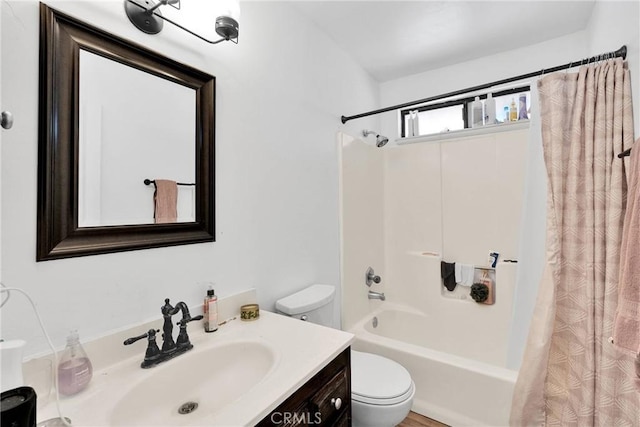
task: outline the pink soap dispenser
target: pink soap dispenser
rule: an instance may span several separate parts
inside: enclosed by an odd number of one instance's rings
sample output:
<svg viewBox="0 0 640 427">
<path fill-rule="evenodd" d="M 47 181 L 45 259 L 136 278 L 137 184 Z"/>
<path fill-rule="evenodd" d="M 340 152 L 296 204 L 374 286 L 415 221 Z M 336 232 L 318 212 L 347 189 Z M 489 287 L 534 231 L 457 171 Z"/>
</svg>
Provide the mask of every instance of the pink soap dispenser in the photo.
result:
<svg viewBox="0 0 640 427">
<path fill-rule="evenodd" d="M 59 362 L 58 367 L 58 388 L 60 393 L 67 396 L 76 394 L 86 388 L 92 377 L 92 365 L 85 351 L 79 341 L 79 336 L 77 330 L 72 330 L 67 338 L 67 343 Z"/>
</svg>

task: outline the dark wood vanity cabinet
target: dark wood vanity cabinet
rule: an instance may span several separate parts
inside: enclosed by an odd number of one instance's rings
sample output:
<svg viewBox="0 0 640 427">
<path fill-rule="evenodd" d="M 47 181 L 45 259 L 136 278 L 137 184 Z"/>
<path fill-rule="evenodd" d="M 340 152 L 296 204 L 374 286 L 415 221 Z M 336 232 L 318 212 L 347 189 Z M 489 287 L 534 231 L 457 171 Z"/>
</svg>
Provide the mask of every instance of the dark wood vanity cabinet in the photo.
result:
<svg viewBox="0 0 640 427">
<path fill-rule="evenodd" d="M 287 427 L 302 426 L 351 426 L 351 398 L 350 365 L 350 348 L 347 348 L 324 368 L 306 383 L 260 422 L 258 427 L 275 426 Z"/>
</svg>

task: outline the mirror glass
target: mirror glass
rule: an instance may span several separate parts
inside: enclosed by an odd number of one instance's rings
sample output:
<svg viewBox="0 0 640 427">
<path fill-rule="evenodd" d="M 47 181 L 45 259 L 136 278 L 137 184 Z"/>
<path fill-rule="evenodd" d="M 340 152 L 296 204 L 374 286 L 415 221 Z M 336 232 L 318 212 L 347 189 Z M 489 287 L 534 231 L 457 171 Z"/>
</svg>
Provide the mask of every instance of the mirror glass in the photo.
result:
<svg viewBox="0 0 640 427">
<path fill-rule="evenodd" d="M 79 54 L 79 138 L 78 223 L 79 227 L 154 223 L 154 184 L 145 185 L 144 180 L 166 179 L 178 182 L 177 207 L 177 222 L 191 222 L 195 221 L 196 111 L 196 91 L 192 89 L 82 49 Z"/>
</svg>

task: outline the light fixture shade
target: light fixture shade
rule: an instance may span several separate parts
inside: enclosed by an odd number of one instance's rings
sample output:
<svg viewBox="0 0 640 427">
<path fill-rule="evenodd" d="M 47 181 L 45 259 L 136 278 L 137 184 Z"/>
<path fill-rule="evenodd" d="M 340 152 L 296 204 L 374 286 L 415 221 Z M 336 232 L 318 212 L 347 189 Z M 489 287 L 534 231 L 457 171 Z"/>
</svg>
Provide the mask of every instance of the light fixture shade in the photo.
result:
<svg viewBox="0 0 640 427">
<path fill-rule="evenodd" d="M 215 30 L 217 34 L 227 40 L 234 40 L 238 38 L 239 32 L 240 6 L 238 0 L 219 0 L 212 2 L 211 11 L 215 20 Z"/>
<path fill-rule="evenodd" d="M 225 39 L 230 40 L 237 39 L 239 34 L 239 25 L 237 21 L 233 18 L 229 16 L 217 16 L 215 24 L 215 29 L 216 33 Z"/>
<path fill-rule="evenodd" d="M 217 0 L 213 2 L 214 4 L 212 12 L 213 12 L 215 17 L 224 16 L 232 18 L 237 22 L 241 21 L 240 20 L 240 7 L 239 0 Z"/>
</svg>

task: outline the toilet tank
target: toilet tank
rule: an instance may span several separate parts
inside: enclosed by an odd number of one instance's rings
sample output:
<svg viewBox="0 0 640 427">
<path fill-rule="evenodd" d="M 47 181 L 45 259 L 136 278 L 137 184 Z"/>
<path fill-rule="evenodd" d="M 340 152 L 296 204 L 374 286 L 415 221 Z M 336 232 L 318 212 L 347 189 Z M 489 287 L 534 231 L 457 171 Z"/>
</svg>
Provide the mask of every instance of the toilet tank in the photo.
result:
<svg viewBox="0 0 640 427">
<path fill-rule="evenodd" d="M 277 312 L 293 317 L 329 327 L 334 327 L 333 316 L 333 304 L 335 292 L 335 288 L 333 285 L 315 284 L 277 301 L 275 305 Z"/>
</svg>

